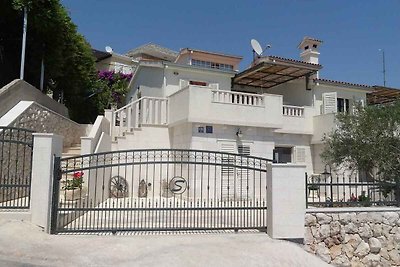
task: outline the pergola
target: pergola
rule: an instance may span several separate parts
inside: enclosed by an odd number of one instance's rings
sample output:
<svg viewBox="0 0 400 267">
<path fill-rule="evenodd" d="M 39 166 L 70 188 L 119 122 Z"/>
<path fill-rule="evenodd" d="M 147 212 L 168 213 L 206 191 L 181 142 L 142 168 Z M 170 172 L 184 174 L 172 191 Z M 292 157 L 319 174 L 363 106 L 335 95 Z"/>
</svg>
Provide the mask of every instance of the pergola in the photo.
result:
<svg viewBox="0 0 400 267">
<path fill-rule="evenodd" d="M 289 59 L 273 56 L 266 56 L 258 59 L 254 62 L 253 66 L 246 70 L 237 74 L 233 79 L 234 84 L 266 88 L 270 88 L 283 83 L 305 76 L 307 77 L 322 68 L 320 64 L 315 64 Z"/>
<path fill-rule="evenodd" d="M 384 104 L 392 103 L 393 102 L 399 99 L 400 99 L 400 90 L 398 89 L 379 86 L 373 86 L 373 92 L 367 94 L 367 100 L 369 105 Z"/>
</svg>

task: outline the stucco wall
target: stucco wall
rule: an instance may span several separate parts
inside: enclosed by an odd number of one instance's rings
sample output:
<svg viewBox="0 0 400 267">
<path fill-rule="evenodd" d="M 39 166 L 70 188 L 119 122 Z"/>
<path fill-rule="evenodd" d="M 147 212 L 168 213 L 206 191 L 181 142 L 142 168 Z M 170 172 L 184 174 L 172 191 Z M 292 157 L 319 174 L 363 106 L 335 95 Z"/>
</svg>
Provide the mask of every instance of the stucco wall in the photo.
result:
<svg viewBox="0 0 400 267">
<path fill-rule="evenodd" d="M 400 209 L 384 209 L 361 208 L 357 210 L 343 209 L 337 209 L 333 212 L 324 212 L 320 211 L 314 212 L 309 212 L 305 217 L 305 237 L 304 241 L 306 250 L 317 255 L 327 262 L 337 266 L 400 266 Z"/>
<path fill-rule="evenodd" d="M 211 83 L 219 83 L 219 90 L 231 90 L 231 80 L 232 74 L 228 74 L 216 72 L 214 72 L 207 70 L 186 69 L 182 68 L 174 68 L 168 67 L 170 68 L 165 69 L 165 80 L 166 78 L 165 96 L 169 96 L 179 90 L 179 83 L 180 79 L 186 80 L 201 81 Z"/>
<path fill-rule="evenodd" d="M 126 100 L 128 103 L 131 99 L 136 101 L 137 88 L 140 87 L 141 95 L 143 96 L 160 97 L 164 97 L 163 90 L 162 91 L 164 81 L 163 76 L 163 68 L 156 67 L 140 66 L 135 74 L 134 80 L 132 81 L 131 86 L 127 95 Z"/>
<path fill-rule="evenodd" d="M 343 87 L 343 88 L 337 86 L 319 85 L 313 87 L 314 95 L 314 104 L 316 115 L 322 114 L 322 107 L 323 103 L 322 94 L 324 93 L 333 92 L 337 92 L 337 96 L 338 98 L 342 98 L 349 99 L 350 101 L 350 110 L 351 108 L 353 100 L 358 101 L 362 100 L 366 105 L 366 93 L 369 91 L 360 89 L 361 90 L 347 88 Z"/>
<path fill-rule="evenodd" d="M 44 94 L 39 90 L 26 82 L 22 80 L 15 80 L 0 89 L 0 118 L 8 111 L 21 101 L 34 101 L 47 108 L 65 117 L 68 117 L 68 109 L 63 105 L 57 102 L 51 98 Z"/>
</svg>

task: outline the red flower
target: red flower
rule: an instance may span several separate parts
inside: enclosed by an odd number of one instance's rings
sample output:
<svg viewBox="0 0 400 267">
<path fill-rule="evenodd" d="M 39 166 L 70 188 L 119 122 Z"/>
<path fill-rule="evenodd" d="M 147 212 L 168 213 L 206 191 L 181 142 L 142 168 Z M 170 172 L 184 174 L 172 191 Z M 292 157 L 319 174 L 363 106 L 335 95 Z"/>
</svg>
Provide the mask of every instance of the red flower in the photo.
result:
<svg viewBox="0 0 400 267">
<path fill-rule="evenodd" d="M 81 172 L 75 172 L 73 175 L 74 179 L 79 179 L 83 177 L 84 173 L 85 172 L 79 171 Z"/>
</svg>

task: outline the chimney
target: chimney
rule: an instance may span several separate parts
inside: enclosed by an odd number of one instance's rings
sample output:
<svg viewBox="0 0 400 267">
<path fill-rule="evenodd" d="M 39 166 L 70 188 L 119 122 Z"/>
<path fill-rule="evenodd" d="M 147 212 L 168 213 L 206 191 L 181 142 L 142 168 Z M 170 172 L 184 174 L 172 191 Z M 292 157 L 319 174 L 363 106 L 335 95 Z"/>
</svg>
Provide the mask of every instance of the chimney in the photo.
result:
<svg viewBox="0 0 400 267">
<path fill-rule="evenodd" d="M 308 63 L 319 64 L 319 55 L 320 55 L 319 51 L 319 47 L 322 43 L 322 41 L 309 37 L 304 37 L 300 44 L 299 43 L 298 47 L 300 50 L 300 56 L 302 60 Z"/>
</svg>

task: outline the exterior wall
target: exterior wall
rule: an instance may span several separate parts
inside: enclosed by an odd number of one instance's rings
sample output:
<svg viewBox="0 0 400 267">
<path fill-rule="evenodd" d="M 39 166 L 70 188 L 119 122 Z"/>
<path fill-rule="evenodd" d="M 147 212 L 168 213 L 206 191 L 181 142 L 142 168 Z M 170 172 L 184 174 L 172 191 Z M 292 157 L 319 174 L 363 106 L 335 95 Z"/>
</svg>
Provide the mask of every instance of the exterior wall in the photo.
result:
<svg viewBox="0 0 400 267">
<path fill-rule="evenodd" d="M 311 135 L 315 132 L 313 131 L 314 123 L 314 111 L 313 107 L 309 107 L 307 106 L 303 108 L 303 116 L 283 116 L 282 119 L 282 128 L 275 131 L 285 133 L 290 133 L 307 134 Z"/>
<path fill-rule="evenodd" d="M 333 92 L 337 92 L 337 97 L 339 98 L 343 98 L 350 99 L 350 110 L 351 110 L 353 102 L 354 101 L 358 101 L 362 100 L 364 102 L 362 103 L 367 103 L 366 100 L 366 95 L 368 92 L 368 90 L 356 89 L 352 89 L 344 87 L 324 85 L 315 85 L 317 86 L 313 86 L 314 98 L 314 102 L 315 114 L 318 115 L 323 114 L 322 110 L 323 108 L 323 101 L 322 94 L 324 93 Z"/>
<path fill-rule="evenodd" d="M 309 107 L 313 106 L 312 99 L 312 90 L 306 90 L 306 84 L 305 79 L 300 79 L 292 81 L 267 89 L 266 88 L 266 93 L 282 95 L 283 97 L 283 104 L 286 105 L 305 106 L 309 106 Z"/>
<path fill-rule="evenodd" d="M 2 125 L 1 121 L 7 117 L 14 118 L 8 122 L 10 123 L 2 124 L 6 126 L 24 128 L 33 130 L 38 133 L 54 133 L 64 137 L 64 147 L 70 147 L 71 145 L 80 143 L 80 137 L 85 135 L 86 125 L 81 125 L 46 108 L 36 103 L 28 101 L 21 101 L 20 103 L 7 113 L 4 117 L 0 119 L 0 125 Z M 20 106 L 25 106 L 21 113 Z"/>
<path fill-rule="evenodd" d="M 198 51 L 191 51 L 188 53 L 180 54 L 177 60 L 177 63 L 188 64 L 190 64 L 191 59 L 193 59 L 212 62 L 225 64 L 232 65 L 234 70 L 238 70 L 239 64 L 241 60 L 240 58 L 235 58 L 227 56 L 212 54 L 202 52 Z"/>
<path fill-rule="evenodd" d="M 7 112 L 21 101 L 33 101 L 63 116 L 68 118 L 68 109 L 64 105 L 57 102 L 51 98 L 44 94 L 39 90 L 26 82 L 22 80 L 15 80 L 0 89 L 0 118 Z"/>
<path fill-rule="evenodd" d="M 164 72 L 163 68 L 156 67 L 152 67 L 140 66 L 137 71 L 133 80 L 130 87 L 130 90 L 127 95 L 126 100 L 128 102 L 132 100 L 137 100 L 137 90 L 139 86 L 142 97 L 143 96 L 160 97 L 164 97 L 163 86 L 164 80 L 163 78 Z"/>
<path fill-rule="evenodd" d="M 356 209 L 344 208 L 334 209 L 312 211 L 308 211 L 305 217 L 305 237 L 304 241 L 306 250 L 317 255 L 327 262 L 337 266 L 400 266 L 400 210 L 397 208 L 360 208 Z"/>
<path fill-rule="evenodd" d="M 321 152 L 322 153 L 324 145 L 322 144 L 314 144 L 316 145 L 311 145 L 312 152 L 313 168 L 315 174 L 318 174 L 324 172 L 325 165 L 322 160 L 320 156 Z"/>
<path fill-rule="evenodd" d="M 177 149 L 189 149 L 191 148 L 192 134 L 192 124 L 190 123 L 184 123 L 171 128 L 169 132 L 171 137 L 170 136 L 171 142 L 171 147 Z"/>
<path fill-rule="evenodd" d="M 206 69 L 202 70 L 187 68 L 180 68 L 168 66 L 165 70 L 165 96 L 169 96 L 173 94 L 181 89 L 179 86 L 180 79 L 185 80 L 201 81 L 211 83 L 219 83 L 219 90 L 231 90 L 231 79 L 234 74 L 217 72 L 212 70 L 208 70 Z"/>
<path fill-rule="evenodd" d="M 123 67 L 122 73 L 131 73 L 132 71 L 132 59 L 128 57 L 120 56 L 113 54 L 112 56 L 102 60 L 96 63 L 96 69 L 100 71 L 101 70 L 105 70 L 120 71 L 119 69 L 122 65 Z"/>
<path fill-rule="evenodd" d="M 233 86 L 233 90 L 238 91 L 248 92 L 255 93 L 267 93 L 271 94 L 282 95 L 283 99 L 283 104 L 286 105 L 303 106 L 307 106 L 312 107 L 313 105 L 312 101 L 313 97 L 312 90 L 306 90 L 305 79 L 300 79 L 292 81 L 270 88 L 264 89 L 250 86 L 236 85 Z"/>
<path fill-rule="evenodd" d="M 222 124 L 242 126 L 250 126 L 259 127 L 278 128 L 282 128 L 282 98 L 278 95 L 269 95 L 265 94 L 263 103 L 258 106 L 248 105 L 233 104 L 228 101 L 227 103 L 213 102 L 213 93 L 211 89 L 197 86 L 190 86 L 181 90 L 170 97 L 170 102 L 169 107 L 170 111 L 169 122 L 172 125 L 182 120 L 192 122 Z"/>
</svg>

